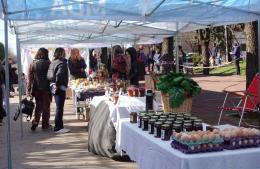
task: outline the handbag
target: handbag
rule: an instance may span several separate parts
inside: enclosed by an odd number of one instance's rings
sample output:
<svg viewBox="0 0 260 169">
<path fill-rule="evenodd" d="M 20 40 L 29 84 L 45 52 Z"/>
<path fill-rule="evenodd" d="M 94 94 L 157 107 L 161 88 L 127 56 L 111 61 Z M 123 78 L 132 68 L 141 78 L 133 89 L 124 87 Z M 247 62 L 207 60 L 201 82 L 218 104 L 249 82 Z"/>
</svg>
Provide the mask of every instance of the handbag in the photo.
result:
<svg viewBox="0 0 260 169">
<path fill-rule="evenodd" d="M 18 118 L 20 114 L 20 112 L 23 114 L 27 115 L 26 120 L 29 121 L 31 120 L 35 105 L 33 101 L 31 100 L 33 99 L 27 100 L 29 99 L 25 98 L 23 99 L 22 99 L 21 103 L 21 107 L 16 110 L 18 111 L 16 111 L 13 119 L 15 122 Z"/>
</svg>

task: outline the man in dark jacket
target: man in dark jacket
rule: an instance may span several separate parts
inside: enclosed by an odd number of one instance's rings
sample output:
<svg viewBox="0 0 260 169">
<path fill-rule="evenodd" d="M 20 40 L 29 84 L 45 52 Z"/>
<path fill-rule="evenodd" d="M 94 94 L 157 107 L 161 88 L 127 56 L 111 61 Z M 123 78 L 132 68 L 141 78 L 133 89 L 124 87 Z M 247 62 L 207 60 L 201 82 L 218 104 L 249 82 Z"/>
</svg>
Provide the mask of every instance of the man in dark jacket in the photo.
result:
<svg viewBox="0 0 260 169">
<path fill-rule="evenodd" d="M 126 55 L 129 56 L 130 54 L 131 60 L 131 65 L 130 72 L 128 76 L 128 78 L 130 81 L 130 85 L 134 85 L 138 87 L 139 85 L 139 77 L 138 68 L 137 57 L 137 53 L 135 49 L 136 48 L 130 47 L 127 49 L 126 50 Z"/>
<path fill-rule="evenodd" d="M 236 72 L 237 75 L 240 75 L 240 68 L 239 64 L 240 60 L 240 53 L 241 55 L 240 45 L 237 43 L 236 42 L 232 49 L 232 54 L 235 60 Z"/>
<path fill-rule="evenodd" d="M 47 79 L 47 74 L 50 63 L 49 59 L 48 58 L 48 50 L 44 48 L 40 48 L 36 54 L 34 62 L 29 66 L 28 81 L 27 92 L 29 96 L 33 96 L 35 97 L 36 105 L 34 116 L 35 114 L 35 116 L 32 122 L 32 126 L 30 130 L 35 131 L 37 127 L 41 117 L 42 115 L 42 129 L 44 130 L 49 129 L 51 128 L 49 123 L 50 115 L 50 106 L 51 96 L 49 88 L 50 83 Z"/>
<path fill-rule="evenodd" d="M 66 93 L 66 89 L 68 85 L 68 70 L 67 61 L 65 58 L 65 50 L 62 48 L 57 48 L 54 53 L 54 60 L 51 64 L 49 68 L 47 76 L 51 83 L 51 89 L 55 99 L 56 105 L 55 123 L 54 132 L 58 134 L 61 133 L 65 133 L 71 131 L 68 129 L 64 128 L 63 123 L 63 116 L 64 108 Z"/>
<path fill-rule="evenodd" d="M 3 107 L 3 90 L 2 86 L 3 86 L 5 82 L 4 69 L 1 63 L 0 66 L 0 126 L 2 126 L 2 123 L 3 119 L 6 115 L 5 109 Z"/>
</svg>

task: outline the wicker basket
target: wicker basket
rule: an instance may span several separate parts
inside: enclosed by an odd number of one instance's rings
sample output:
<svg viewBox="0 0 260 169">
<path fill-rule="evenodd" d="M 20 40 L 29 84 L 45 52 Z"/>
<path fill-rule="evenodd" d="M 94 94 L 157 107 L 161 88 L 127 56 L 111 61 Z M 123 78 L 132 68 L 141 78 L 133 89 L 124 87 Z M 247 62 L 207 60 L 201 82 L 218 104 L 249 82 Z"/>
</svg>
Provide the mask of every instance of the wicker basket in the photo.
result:
<svg viewBox="0 0 260 169">
<path fill-rule="evenodd" d="M 172 112 L 176 112 L 177 113 L 182 112 L 191 113 L 192 103 L 192 99 L 191 97 L 184 100 L 184 102 L 179 106 L 181 107 L 175 108 L 171 108 L 169 102 L 169 94 L 167 93 L 161 93 L 161 98 L 164 111 L 164 113 Z"/>
</svg>

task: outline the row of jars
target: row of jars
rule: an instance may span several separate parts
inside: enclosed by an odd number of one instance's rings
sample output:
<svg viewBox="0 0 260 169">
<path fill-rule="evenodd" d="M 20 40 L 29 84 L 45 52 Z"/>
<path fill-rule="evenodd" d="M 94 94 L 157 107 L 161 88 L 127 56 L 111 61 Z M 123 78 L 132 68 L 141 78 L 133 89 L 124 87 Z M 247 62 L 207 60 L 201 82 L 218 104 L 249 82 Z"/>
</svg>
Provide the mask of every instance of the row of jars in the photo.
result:
<svg viewBox="0 0 260 169">
<path fill-rule="evenodd" d="M 159 137 L 163 140 L 169 140 L 173 132 L 177 132 L 178 133 L 184 131 L 202 130 L 202 121 L 199 119 L 190 115 L 191 114 L 179 113 L 173 113 L 165 114 L 149 112 L 147 113 L 143 112 L 139 112 L 138 116 L 136 112 L 132 112 L 130 115 L 130 122 L 133 123 L 138 123 L 138 127 L 145 131 L 149 131 L 149 134 L 153 134 L 155 137 Z"/>
</svg>

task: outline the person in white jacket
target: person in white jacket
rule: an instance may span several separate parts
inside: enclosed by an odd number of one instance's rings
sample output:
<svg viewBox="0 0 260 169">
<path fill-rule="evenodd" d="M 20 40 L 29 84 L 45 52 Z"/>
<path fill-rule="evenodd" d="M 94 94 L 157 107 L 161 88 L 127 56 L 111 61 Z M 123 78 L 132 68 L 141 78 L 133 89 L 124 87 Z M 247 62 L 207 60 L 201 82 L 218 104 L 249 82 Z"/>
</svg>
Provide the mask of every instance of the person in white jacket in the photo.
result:
<svg viewBox="0 0 260 169">
<path fill-rule="evenodd" d="M 154 62 L 156 66 L 156 71 L 159 72 L 160 72 L 160 67 L 161 63 L 160 62 L 161 56 L 159 50 L 156 50 L 156 53 L 154 55 Z"/>
</svg>

